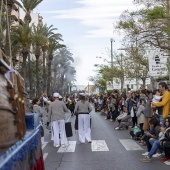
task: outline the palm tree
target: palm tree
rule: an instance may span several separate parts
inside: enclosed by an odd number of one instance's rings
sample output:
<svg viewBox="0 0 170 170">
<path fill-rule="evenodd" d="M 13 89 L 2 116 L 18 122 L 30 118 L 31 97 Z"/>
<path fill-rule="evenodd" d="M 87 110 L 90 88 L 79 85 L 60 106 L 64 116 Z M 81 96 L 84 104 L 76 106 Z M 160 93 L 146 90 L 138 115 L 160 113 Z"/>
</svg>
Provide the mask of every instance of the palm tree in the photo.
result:
<svg viewBox="0 0 170 170">
<path fill-rule="evenodd" d="M 47 83 L 46 74 L 46 67 L 45 63 L 46 53 L 49 42 L 48 41 L 42 46 L 43 58 L 43 92 L 47 91 L 46 90 L 46 81 Z M 43 25 L 41 26 L 43 34 L 44 35 L 49 39 L 56 36 L 54 32 L 56 29 L 57 31 L 57 28 L 53 28 L 53 25 L 52 25 L 48 27 L 46 23 L 45 25 Z"/>
<path fill-rule="evenodd" d="M 22 3 L 24 7 L 24 9 L 26 13 L 25 18 L 24 16 L 24 20 L 28 21 L 30 23 L 32 19 L 31 18 L 31 14 L 30 16 L 31 11 L 37 7 L 43 0 L 21 0 Z"/>
<path fill-rule="evenodd" d="M 75 77 L 74 77 L 76 73 L 75 69 L 71 66 L 71 63 L 75 61 L 74 60 L 72 56 L 72 53 L 66 48 L 62 48 L 58 50 L 55 55 L 53 68 L 54 72 L 54 77 L 53 88 L 55 91 L 56 87 L 60 93 L 63 94 L 65 90 L 66 93 L 66 87 L 68 83 L 71 84 L 75 79 Z"/>
<path fill-rule="evenodd" d="M 11 42 L 10 37 L 10 32 L 11 20 L 11 16 L 12 6 L 15 4 L 19 5 L 22 9 L 22 5 L 16 0 L 4 0 L 4 4 L 5 4 L 7 8 L 6 9 L 6 24 L 7 22 L 6 29 L 6 36 L 5 51 L 6 55 L 11 57 L 12 53 L 11 55 L 11 47 L 10 40 Z"/>
<path fill-rule="evenodd" d="M 5 8 L 3 1 L 1 1 L 0 6 L 0 48 L 4 48 L 4 44 L 5 40 L 4 32 L 7 26 L 5 25 L 7 25 L 6 22 L 5 13 L 3 12 Z"/>
<path fill-rule="evenodd" d="M 54 52 L 58 49 L 65 47 L 65 45 L 59 44 L 58 40 L 59 41 L 63 40 L 61 38 L 61 34 L 55 34 L 55 36 L 52 36 L 54 37 L 49 39 L 48 52 L 48 68 L 47 83 L 47 92 L 48 96 L 50 94 L 51 82 L 51 68 L 53 57 Z"/>
<path fill-rule="evenodd" d="M 36 86 L 37 91 L 36 89 L 37 95 L 36 93 L 37 97 L 40 97 L 40 93 L 39 80 L 39 58 L 42 52 L 42 46 L 47 43 L 48 39 L 47 38 L 43 33 L 42 30 L 42 26 L 37 25 L 39 26 L 37 26 L 33 25 L 33 43 L 34 51 L 36 59 L 36 83 L 37 81 Z"/>
<path fill-rule="evenodd" d="M 17 47 L 18 47 L 18 53 L 19 51 L 22 55 L 23 59 L 22 68 L 21 72 L 24 79 L 25 81 L 26 79 L 26 60 L 28 55 L 30 51 L 30 46 L 32 42 L 32 36 L 31 27 L 28 26 L 27 22 L 23 23 L 23 25 L 20 25 L 12 28 L 11 31 L 11 42 L 12 46 Z M 15 48 L 12 49 L 16 50 Z"/>
</svg>

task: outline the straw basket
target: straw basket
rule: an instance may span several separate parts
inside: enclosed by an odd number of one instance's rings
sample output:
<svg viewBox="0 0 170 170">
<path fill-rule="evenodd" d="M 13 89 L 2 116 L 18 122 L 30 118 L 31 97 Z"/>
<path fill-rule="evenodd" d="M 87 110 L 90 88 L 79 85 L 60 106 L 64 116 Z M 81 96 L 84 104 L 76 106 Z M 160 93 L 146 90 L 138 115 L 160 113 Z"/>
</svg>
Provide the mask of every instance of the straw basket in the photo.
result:
<svg viewBox="0 0 170 170">
<path fill-rule="evenodd" d="M 17 127 L 15 123 L 15 115 L 14 115 L 15 113 L 11 110 L 7 108 L 0 106 L 0 118 L 1 116 L 0 123 L 0 152 L 1 152 L 7 149 L 14 144 L 19 140 L 17 133 L 18 133 L 17 131 Z"/>
</svg>

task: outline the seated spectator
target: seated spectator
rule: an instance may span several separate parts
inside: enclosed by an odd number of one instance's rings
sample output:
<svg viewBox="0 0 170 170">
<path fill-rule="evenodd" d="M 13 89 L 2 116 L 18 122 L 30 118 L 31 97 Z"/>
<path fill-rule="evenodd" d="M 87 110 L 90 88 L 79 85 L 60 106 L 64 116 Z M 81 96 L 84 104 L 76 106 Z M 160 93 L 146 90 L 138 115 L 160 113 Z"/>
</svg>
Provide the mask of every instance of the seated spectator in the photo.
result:
<svg viewBox="0 0 170 170">
<path fill-rule="evenodd" d="M 133 128 L 134 129 L 130 131 L 131 138 L 136 140 L 140 139 L 141 133 L 141 131 L 140 127 L 136 126 Z"/>
<path fill-rule="evenodd" d="M 116 130 L 120 129 L 120 124 L 122 120 L 123 119 L 127 116 L 127 110 L 126 106 L 123 106 L 123 110 L 119 113 L 121 114 L 116 118 L 116 120 L 119 124 L 119 125 L 115 127 Z"/>
<path fill-rule="evenodd" d="M 144 162 L 151 162 L 151 160 L 152 156 L 156 153 L 158 149 L 163 153 L 164 151 L 164 145 L 166 141 L 169 141 L 169 138 L 166 138 L 165 133 L 166 135 L 166 132 L 170 130 L 170 117 L 167 117 L 165 120 L 165 131 L 163 137 L 162 137 L 158 140 L 156 140 L 153 144 L 151 149 L 147 155 L 148 156 L 146 156 L 139 161 Z M 161 161 L 166 162 L 170 163 L 169 162 L 170 162 L 169 159 L 167 162 L 167 158 L 165 156 L 164 159 Z M 150 135 L 151 137 L 153 136 L 151 135 Z M 170 133 L 169 131 L 168 133 Z"/>
<path fill-rule="evenodd" d="M 149 122 L 149 127 L 148 131 L 144 132 L 145 134 L 142 136 L 141 141 L 142 143 L 146 142 L 147 148 L 148 151 L 142 154 L 144 156 L 146 156 L 150 150 L 151 150 L 152 146 L 149 141 L 150 138 L 154 136 L 153 135 L 155 136 L 155 130 L 156 126 L 160 125 L 160 123 L 158 119 L 156 118 L 152 118 Z"/>
<path fill-rule="evenodd" d="M 164 134 L 163 133 L 162 141 L 161 145 L 162 144 L 164 148 L 165 156 L 163 160 L 161 161 L 163 162 L 167 165 L 170 165 L 170 126 L 166 129 L 166 130 Z M 165 124 L 168 124 L 168 121 L 170 125 L 170 122 L 169 118 L 164 121 L 166 121 Z"/>
</svg>

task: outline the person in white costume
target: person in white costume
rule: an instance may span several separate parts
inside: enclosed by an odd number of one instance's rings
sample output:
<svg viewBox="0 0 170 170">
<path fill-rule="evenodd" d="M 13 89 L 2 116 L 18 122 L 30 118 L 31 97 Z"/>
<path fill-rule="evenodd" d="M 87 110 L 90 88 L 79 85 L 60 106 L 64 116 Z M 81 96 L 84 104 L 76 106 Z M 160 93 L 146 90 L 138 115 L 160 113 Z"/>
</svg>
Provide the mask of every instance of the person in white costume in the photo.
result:
<svg viewBox="0 0 170 170">
<path fill-rule="evenodd" d="M 75 107 L 75 113 L 78 114 L 78 128 L 79 140 L 81 143 L 85 143 L 86 141 L 87 140 L 90 144 L 91 142 L 91 135 L 90 120 L 90 116 L 89 114 L 92 110 L 90 103 L 85 99 L 85 95 L 84 93 L 80 93 L 79 100 L 76 104 Z"/>
<path fill-rule="evenodd" d="M 69 111 L 68 110 L 64 102 L 59 100 L 59 93 L 55 93 L 53 94 L 54 100 L 54 102 L 51 102 L 49 107 L 48 116 L 49 114 L 47 125 L 48 126 L 50 121 L 52 122 L 53 136 L 54 143 L 54 147 L 59 147 L 61 143 L 62 148 L 68 145 L 68 143 L 65 130 L 65 112 Z M 60 140 L 59 138 L 60 135 Z"/>
</svg>

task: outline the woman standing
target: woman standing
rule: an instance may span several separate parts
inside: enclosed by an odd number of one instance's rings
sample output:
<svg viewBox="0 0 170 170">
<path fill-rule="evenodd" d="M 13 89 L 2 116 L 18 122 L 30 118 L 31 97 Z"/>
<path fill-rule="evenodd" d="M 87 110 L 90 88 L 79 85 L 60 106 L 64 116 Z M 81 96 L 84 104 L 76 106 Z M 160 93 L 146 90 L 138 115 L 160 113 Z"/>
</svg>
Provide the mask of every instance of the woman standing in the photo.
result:
<svg viewBox="0 0 170 170">
<path fill-rule="evenodd" d="M 34 98 L 32 102 L 33 106 L 33 113 L 39 113 L 41 126 L 41 140 L 42 144 L 46 143 L 44 141 L 44 130 L 42 124 L 43 126 L 43 118 L 42 120 L 43 114 L 43 110 L 41 106 L 38 104 L 40 104 L 40 100 L 37 98 L 35 98 L 35 100 Z"/>
<path fill-rule="evenodd" d="M 91 134 L 90 121 L 90 117 L 89 113 L 93 110 L 92 109 L 89 102 L 85 100 L 85 94 L 83 93 L 78 94 L 80 95 L 79 98 L 80 100 L 76 103 L 75 108 L 75 113 L 78 114 L 78 127 L 79 139 L 81 143 L 85 143 L 85 139 L 86 140 L 90 143 L 91 143 Z"/>
<path fill-rule="evenodd" d="M 65 130 L 65 112 L 69 111 L 64 103 L 64 102 L 59 100 L 59 93 L 55 93 L 53 94 L 54 100 L 54 102 L 51 102 L 49 108 L 48 114 L 49 114 L 47 125 L 48 127 L 50 120 L 52 123 L 53 135 L 54 143 L 54 147 L 59 147 L 60 145 L 59 134 L 60 136 L 61 142 L 61 146 L 64 147 L 68 144 L 68 143 Z"/>
</svg>

